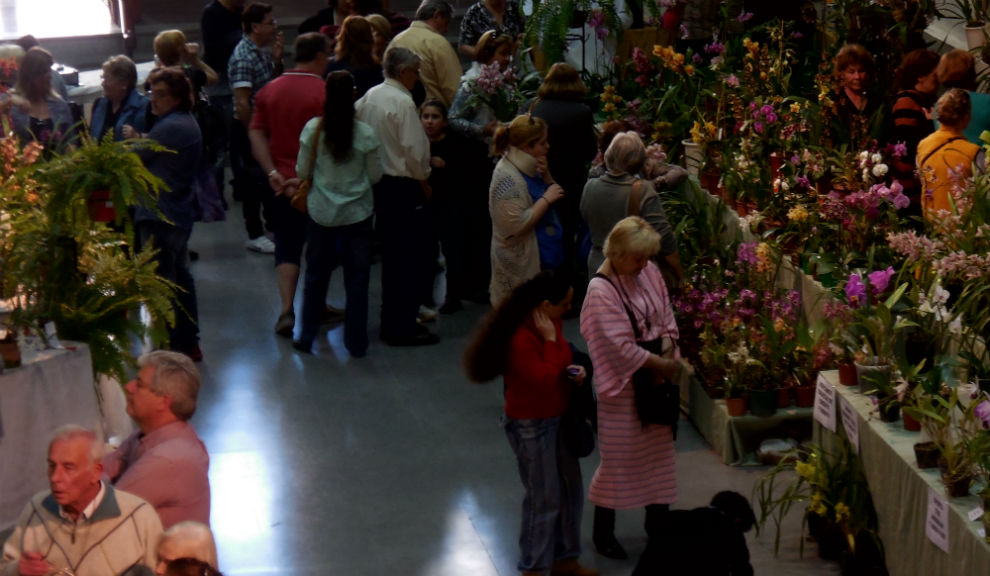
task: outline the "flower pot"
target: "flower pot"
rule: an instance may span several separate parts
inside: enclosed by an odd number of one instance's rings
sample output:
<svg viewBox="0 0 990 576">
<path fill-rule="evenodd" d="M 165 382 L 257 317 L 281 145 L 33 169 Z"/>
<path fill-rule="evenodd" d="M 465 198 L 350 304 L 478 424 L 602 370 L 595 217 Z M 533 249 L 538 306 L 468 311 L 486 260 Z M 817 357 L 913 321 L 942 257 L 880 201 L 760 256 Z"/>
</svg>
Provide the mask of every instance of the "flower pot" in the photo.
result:
<svg viewBox="0 0 990 576">
<path fill-rule="evenodd" d="M 777 409 L 777 390 L 759 390 L 750 392 L 750 411 L 754 416 L 763 417 L 768 417 L 773 415 Z"/>
<path fill-rule="evenodd" d="M 4 341 L 0 342 L 0 357 L 2 357 L 3 367 L 6 368 L 15 368 L 21 366 L 21 354 L 16 340 L 12 341 Z"/>
<path fill-rule="evenodd" d="M 113 203 L 110 199 L 110 191 L 102 190 L 104 191 L 93 191 L 87 201 L 87 209 L 91 220 L 95 222 L 114 222 L 116 215 Z"/>
<path fill-rule="evenodd" d="M 938 467 L 938 461 L 940 454 L 939 448 L 935 442 L 929 441 L 925 442 L 915 443 L 913 447 L 917 464 L 919 469 L 929 469 Z"/>
<path fill-rule="evenodd" d="M 857 363 L 855 365 L 860 394 L 868 394 L 876 390 L 876 381 L 881 378 L 889 380 L 891 376 L 891 366 L 886 364 L 876 365 L 865 365 Z"/>
<path fill-rule="evenodd" d="M 879 415 L 881 421 L 890 423 L 895 422 L 900 418 L 900 404 L 895 400 L 880 401 L 877 406 Z"/>
<path fill-rule="evenodd" d="M 777 409 L 785 409 L 791 406 L 792 404 L 791 386 L 783 386 L 777 389 Z"/>
<path fill-rule="evenodd" d="M 746 412 L 746 398 L 725 398 L 728 414 L 731 417 L 743 416 Z"/>
<path fill-rule="evenodd" d="M 816 390 L 815 386 L 799 386 L 794 388 L 796 404 L 799 407 L 810 407 L 814 406 L 815 394 Z"/>
<path fill-rule="evenodd" d="M 818 544 L 818 552 L 821 559 L 834 561 L 839 560 L 843 552 L 847 547 L 847 540 L 840 527 L 834 522 L 817 514 L 809 514 L 807 517 L 807 522 L 809 533 L 815 540 Z"/>
<path fill-rule="evenodd" d="M 973 477 L 970 475 L 953 476 L 943 471 L 942 480 L 946 488 L 946 495 L 951 498 L 968 496 Z"/>
<path fill-rule="evenodd" d="M 692 140 L 682 140 L 682 144 L 684 148 L 684 163 L 689 175 L 697 177 L 699 174 L 704 161 L 704 155 L 701 146 Z"/>
<path fill-rule="evenodd" d="M 920 422 L 915 419 L 905 412 L 903 415 L 903 426 L 906 431 L 921 431 L 921 426 Z"/>
<path fill-rule="evenodd" d="M 983 47 L 987 42 L 986 36 L 987 24 L 976 26 L 964 26 L 968 49 L 971 50 Z"/>
<path fill-rule="evenodd" d="M 846 363 L 838 365 L 839 380 L 842 385 L 850 386 L 854 386 L 858 384 L 857 372 L 854 364 Z"/>
</svg>

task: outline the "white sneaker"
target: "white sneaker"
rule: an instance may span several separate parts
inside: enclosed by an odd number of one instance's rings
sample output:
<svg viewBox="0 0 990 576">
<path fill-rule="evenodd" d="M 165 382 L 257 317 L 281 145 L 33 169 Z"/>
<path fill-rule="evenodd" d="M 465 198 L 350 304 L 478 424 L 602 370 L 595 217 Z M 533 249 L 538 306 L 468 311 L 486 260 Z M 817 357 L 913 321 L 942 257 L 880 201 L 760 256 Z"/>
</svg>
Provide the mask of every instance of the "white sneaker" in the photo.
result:
<svg viewBox="0 0 990 576">
<path fill-rule="evenodd" d="M 438 316 L 438 311 L 434 309 L 421 305 L 419 308 L 417 319 L 419 323 L 434 322 Z"/>
<path fill-rule="evenodd" d="M 247 250 L 267 254 L 271 254 L 275 252 L 275 244 L 265 236 L 263 235 L 251 240 L 247 240 L 245 244 Z"/>
</svg>

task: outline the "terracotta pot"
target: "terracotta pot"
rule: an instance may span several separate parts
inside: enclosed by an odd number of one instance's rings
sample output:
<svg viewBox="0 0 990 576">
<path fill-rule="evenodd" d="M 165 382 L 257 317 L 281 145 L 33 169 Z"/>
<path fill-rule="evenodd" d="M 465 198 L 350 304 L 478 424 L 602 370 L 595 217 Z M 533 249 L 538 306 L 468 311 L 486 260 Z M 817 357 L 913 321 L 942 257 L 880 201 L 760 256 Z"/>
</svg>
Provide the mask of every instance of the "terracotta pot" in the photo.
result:
<svg viewBox="0 0 990 576">
<path fill-rule="evenodd" d="M 6 368 L 15 368 L 21 366 L 21 354 L 18 345 L 16 341 L 11 341 L 9 342 L 0 342 L 0 357 L 2 357 L 3 367 Z"/>
<path fill-rule="evenodd" d="M 777 409 L 784 409 L 789 408 L 792 404 L 791 386 L 783 386 L 777 389 Z"/>
<path fill-rule="evenodd" d="M 842 385 L 850 386 L 854 386 L 858 384 L 857 372 L 854 364 L 839 364 L 837 368 L 839 373 L 839 380 Z"/>
<path fill-rule="evenodd" d="M 907 413 L 903 413 L 903 426 L 905 430 L 910 431 L 920 431 L 921 427 L 920 422 L 916 420 Z"/>
<path fill-rule="evenodd" d="M 734 417 L 743 416 L 746 412 L 746 398 L 726 398 L 725 400 L 729 416 Z"/>
<path fill-rule="evenodd" d="M 932 441 L 927 442 L 915 443 L 913 447 L 919 469 L 929 469 L 938 467 L 938 460 L 940 456 L 940 452 L 938 446 Z"/>
<path fill-rule="evenodd" d="M 815 386 L 799 386 L 794 388 L 796 403 L 797 407 L 811 407 L 814 405 L 815 393 Z"/>
</svg>

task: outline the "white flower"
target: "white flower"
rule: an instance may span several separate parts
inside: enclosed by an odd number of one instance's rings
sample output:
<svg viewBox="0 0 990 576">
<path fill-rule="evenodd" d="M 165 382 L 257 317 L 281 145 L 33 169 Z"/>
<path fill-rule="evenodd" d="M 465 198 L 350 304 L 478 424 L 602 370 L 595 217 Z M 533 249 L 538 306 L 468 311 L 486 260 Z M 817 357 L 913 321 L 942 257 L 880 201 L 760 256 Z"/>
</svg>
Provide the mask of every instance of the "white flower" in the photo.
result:
<svg viewBox="0 0 990 576">
<path fill-rule="evenodd" d="M 882 177 L 888 172 L 888 168 L 886 164 L 880 163 L 874 165 L 872 171 L 873 175 L 877 177 Z"/>
<path fill-rule="evenodd" d="M 870 175 L 869 169 L 864 167 L 862 171 L 862 180 L 865 182 L 869 181 L 869 173 Z"/>
<path fill-rule="evenodd" d="M 869 152 L 865 150 L 859 153 L 859 160 L 861 163 L 865 163 L 869 158 Z"/>
<path fill-rule="evenodd" d="M 881 154 L 879 153 L 874 153 L 871 158 L 871 160 L 874 164 L 878 164 L 882 162 L 883 159 Z"/>
<path fill-rule="evenodd" d="M 789 190 L 789 184 L 785 181 L 781 181 L 781 182 L 780 186 L 783 191 L 786 192 Z"/>
</svg>

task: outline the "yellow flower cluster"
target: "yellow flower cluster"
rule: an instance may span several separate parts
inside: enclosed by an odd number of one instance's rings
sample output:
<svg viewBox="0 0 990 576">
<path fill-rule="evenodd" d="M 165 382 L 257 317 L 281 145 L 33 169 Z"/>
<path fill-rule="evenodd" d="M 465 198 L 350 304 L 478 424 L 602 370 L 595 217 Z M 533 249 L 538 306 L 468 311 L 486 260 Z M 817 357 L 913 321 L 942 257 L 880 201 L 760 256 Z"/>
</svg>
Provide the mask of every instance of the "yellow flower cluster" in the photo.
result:
<svg viewBox="0 0 990 576">
<path fill-rule="evenodd" d="M 711 122 L 706 122 L 703 124 L 697 121 L 695 121 L 690 131 L 692 139 L 696 144 L 703 145 L 707 142 L 717 138 L 717 127 Z"/>
<path fill-rule="evenodd" d="M 604 104 L 602 111 L 610 115 L 618 111 L 618 105 L 621 105 L 623 101 L 623 97 L 616 92 L 616 87 L 608 84 L 604 89 L 600 97 L 601 100 Z"/>
<path fill-rule="evenodd" d="M 658 121 L 653 123 L 652 127 L 653 131 L 651 135 L 651 140 L 655 142 L 660 142 L 664 136 L 669 133 L 671 127 L 671 123 L 666 121 Z"/>
<path fill-rule="evenodd" d="M 765 242 L 761 242 L 756 249 L 756 255 L 758 259 L 757 266 L 757 270 L 760 272 L 769 272 L 773 270 L 772 261 L 772 252 L 769 244 Z"/>
<path fill-rule="evenodd" d="M 811 502 L 808 507 L 808 512 L 822 516 L 827 515 L 827 508 L 823 500 L 822 493 L 816 491 L 813 496 Z"/>
<path fill-rule="evenodd" d="M 850 510 L 848 506 L 841 502 L 835 505 L 835 519 L 836 523 L 840 523 L 849 518 L 850 514 Z"/>
<path fill-rule="evenodd" d="M 755 59 L 758 55 L 760 50 L 760 46 L 758 42 L 752 41 L 749 37 L 743 39 L 743 45 L 748 51 L 744 58 Z"/>
<path fill-rule="evenodd" d="M 799 462 L 795 464 L 795 472 L 800 476 L 811 483 L 814 479 L 815 471 L 815 467 L 813 464 L 804 462 Z"/>
<path fill-rule="evenodd" d="M 666 68 L 678 72 L 683 71 L 690 75 L 694 72 L 693 66 L 684 67 L 685 57 L 682 53 L 678 53 L 672 46 L 655 45 L 653 51 L 653 55 L 659 58 L 663 63 Z"/>
<path fill-rule="evenodd" d="M 789 209 L 787 215 L 788 220 L 799 223 L 804 222 L 808 219 L 809 215 L 808 211 L 805 207 L 801 205 L 797 205 Z"/>
</svg>

